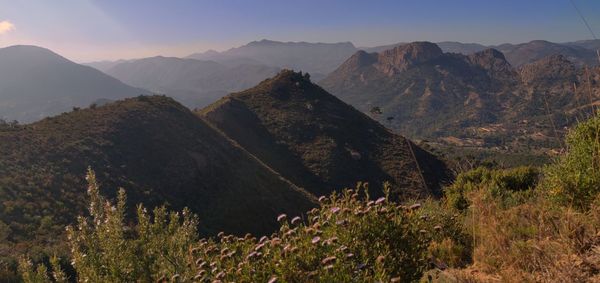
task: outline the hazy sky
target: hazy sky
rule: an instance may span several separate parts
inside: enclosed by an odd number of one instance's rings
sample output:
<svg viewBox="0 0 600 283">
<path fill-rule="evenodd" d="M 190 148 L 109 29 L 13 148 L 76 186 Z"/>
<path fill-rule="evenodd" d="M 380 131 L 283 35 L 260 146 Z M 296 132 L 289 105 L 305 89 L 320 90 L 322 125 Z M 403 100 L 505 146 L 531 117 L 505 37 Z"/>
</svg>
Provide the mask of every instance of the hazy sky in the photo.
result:
<svg viewBox="0 0 600 283">
<path fill-rule="evenodd" d="M 266 39 L 289 41 L 329 42 L 350 41 L 359 46 L 370 46 L 418 40 L 476 42 L 485 44 L 516 43 L 539 39 L 560 42 L 592 38 L 569 0 L 411 0 L 361 0 L 171 0 L 17 0 L 0 0 L 0 47 L 18 44 L 33 44 L 49 48 L 78 62 L 105 59 L 131 58 L 157 55 L 182 56 L 209 49 L 223 50 L 255 40 Z M 596 34 L 600 36 L 600 0 L 574 0 Z"/>
</svg>

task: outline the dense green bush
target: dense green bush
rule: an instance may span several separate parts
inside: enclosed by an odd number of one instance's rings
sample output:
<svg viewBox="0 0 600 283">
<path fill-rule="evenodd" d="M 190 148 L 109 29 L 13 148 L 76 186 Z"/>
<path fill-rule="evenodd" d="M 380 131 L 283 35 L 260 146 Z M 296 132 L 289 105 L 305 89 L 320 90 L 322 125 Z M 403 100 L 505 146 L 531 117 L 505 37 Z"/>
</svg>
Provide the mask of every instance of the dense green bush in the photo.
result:
<svg viewBox="0 0 600 283">
<path fill-rule="evenodd" d="M 587 121 L 581 123 L 568 133 L 566 140 L 567 148 L 566 153 L 561 156 L 555 163 L 546 167 L 544 171 L 544 180 L 541 187 L 547 192 L 551 198 L 562 204 L 571 205 L 581 209 L 588 207 L 595 197 L 600 191 L 600 116 L 596 115 Z"/>
<path fill-rule="evenodd" d="M 509 169 L 492 169 L 481 167 L 475 169 L 458 175 L 454 183 L 445 189 L 445 201 L 448 206 L 462 211 L 468 208 L 470 204 L 468 200 L 467 194 L 476 190 L 484 190 L 489 196 L 499 200 L 505 205 L 514 205 L 521 202 L 533 193 L 530 189 L 535 187 L 538 182 L 540 175 L 539 170 L 534 167 L 525 166 Z"/>
<path fill-rule="evenodd" d="M 340 194 L 320 198 L 321 207 L 311 210 L 304 216 L 289 217 L 285 215 L 278 217 L 282 227 L 274 234 L 258 239 L 249 234 L 242 237 L 220 234 L 215 238 L 197 240 L 195 228 L 198 222 L 187 210 L 180 214 L 168 212 L 163 208 L 155 209 L 151 217 L 140 205 L 137 211 L 137 224 L 125 223 L 125 195 L 121 190 L 115 206 L 101 196 L 92 171 L 88 175 L 90 202 L 90 218 L 79 217 L 77 226 L 67 228 L 72 255 L 71 263 L 76 270 L 77 280 L 91 282 L 124 282 L 141 281 L 148 282 L 165 279 L 175 282 L 212 282 L 216 280 L 242 282 L 311 282 L 317 280 L 328 282 L 402 282 L 418 280 L 432 263 L 447 261 L 453 266 L 466 263 L 463 258 L 470 245 L 457 218 L 443 210 L 434 201 L 406 206 L 392 202 L 386 197 L 368 200 L 368 184 L 359 184 L 355 190 L 347 190 Z M 53 264 L 49 269 L 42 265 L 35 267 L 28 261 L 22 259 L 20 267 L 24 282 L 45 282 L 56 276 L 63 278 L 64 274 L 58 264 Z"/>
</svg>

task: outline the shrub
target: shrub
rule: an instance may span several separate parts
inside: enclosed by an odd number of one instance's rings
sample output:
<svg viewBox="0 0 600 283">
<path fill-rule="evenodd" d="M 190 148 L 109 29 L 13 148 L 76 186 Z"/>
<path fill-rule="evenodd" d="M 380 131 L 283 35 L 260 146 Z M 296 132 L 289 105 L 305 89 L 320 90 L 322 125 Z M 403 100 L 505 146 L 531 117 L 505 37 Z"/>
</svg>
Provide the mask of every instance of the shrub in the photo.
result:
<svg viewBox="0 0 600 283">
<path fill-rule="evenodd" d="M 503 205 L 510 206 L 521 203 L 533 194 L 530 189 L 535 187 L 540 177 L 540 172 L 536 167 L 524 166 L 510 169 L 489 169 L 484 167 L 480 167 L 464 173 L 459 174 L 453 184 L 445 189 L 444 193 L 445 197 L 445 201 L 448 206 L 462 211 L 466 210 L 470 204 L 467 195 L 471 192 L 478 190 L 484 190 L 488 196 L 497 200 L 501 201 Z"/>
<path fill-rule="evenodd" d="M 225 281 L 248 282 L 311 282 L 317 280 L 329 282 L 415 281 L 430 267 L 431 256 L 438 256 L 437 261 L 454 258 L 452 264 L 461 264 L 462 250 L 470 245 L 454 217 L 440 209 L 435 202 L 405 206 L 390 201 L 387 197 L 369 201 L 367 184 L 359 184 L 355 190 L 347 190 L 340 194 L 320 198 L 321 206 L 310 211 L 304 216 L 290 217 L 282 214 L 278 219 L 282 225 L 279 231 L 259 239 L 250 235 L 240 237 L 221 233 L 215 238 L 196 240 L 197 219 L 188 212 L 179 213 L 167 213 L 164 207 L 155 209 L 152 217 L 139 205 L 136 226 L 130 226 L 125 223 L 125 194 L 121 189 L 115 206 L 101 196 L 92 171 L 88 175 L 90 203 L 89 210 L 90 218 L 80 217 L 77 226 L 68 228 L 68 237 L 72 252 L 72 263 L 79 281 L 100 282 L 163 281 Z M 21 260 L 20 269 L 24 282 L 44 282 L 64 275 L 59 266 L 51 267 L 51 271 L 41 264 L 35 268 L 29 261 Z M 453 248 L 446 248 L 448 242 L 455 243 Z M 389 196 L 389 185 L 385 188 Z"/>
<path fill-rule="evenodd" d="M 596 115 L 587 121 L 580 123 L 572 130 L 568 134 L 566 140 L 567 148 L 566 153 L 561 156 L 555 163 L 546 167 L 544 171 L 544 180 L 541 187 L 548 193 L 549 197 L 561 204 L 572 205 L 579 209 L 583 209 L 587 208 L 595 197 L 600 191 L 600 115 Z"/>
</svg>

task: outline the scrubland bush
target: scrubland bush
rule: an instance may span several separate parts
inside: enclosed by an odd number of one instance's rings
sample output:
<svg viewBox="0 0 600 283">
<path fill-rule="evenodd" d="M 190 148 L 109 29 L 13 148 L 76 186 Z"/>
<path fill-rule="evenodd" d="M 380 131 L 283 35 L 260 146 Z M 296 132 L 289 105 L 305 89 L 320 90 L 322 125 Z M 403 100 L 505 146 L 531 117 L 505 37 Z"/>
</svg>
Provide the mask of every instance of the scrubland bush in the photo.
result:
<svg viewBox="0 0 600 283">
<path fill-rule="evenodd" d="M 579 209 L 586 209 L 600 191 L 600 113 L 587 121 L 580 123 L 572 130 L 568 134 L 566 140 L 567 147 L 566 152 L 554 163 L 546 167 L 544 171 L 544 180 L 542 187 L 548 194 L 550 198 L 564 205 L 571 205 Z"/>
<path fill-rule="evenodd" d="M 473 282 L 600 282 L 600 190 L 599 159 L 600 149 L 598 135 L 600 128 L 600 118 L 594 117 L 588 121 L 580 124 L 570 132 L 567 138 L 568 150 L 555 162 L 542 170 L 539 184 L 537 170 L 529 168 L 520 168 L 508 170 L 492 170 L 480 168 L 459 176 L 454 184 L 446 190 L 446 205 L 460 209 L 465 219 L 464 226 L 473 239 L 473 264 L 465 269 L 451 269 L 439 275 L 438 280 Z"/>
<path fill-rule="evenodd" d="M 303 216 L 278 216 L 282 227 L 275 233 L 258 239 L 250 234 L 240 237 L 221 233 L 215 238 L 197 240 L 195 230 L 198 220 L 187 211 L 180 214 L 167 212 L 164 208 L 155 209 L 151 216 L 139 205 L 137 212 L 137 222 L 134 226 L 125 222 L 125 193 L 121 191 L 114 206 L 100 195 L 93 172 L 88 173 L 90 204 L 90 218 L 80 217 L 77 226 L 67 228 L 72 257 L 71 262 L 76 271 L 77 280 L 92 282 L 168 281 L 173 282 L 213 282 L 217 280 L 224 282 L 346 282 L 350 281 L 369 282 L 404 282 L 417 280 L 434 263 L 447 260 L 457 266 L 464 264 L 461 258 L 469 246 L 468 239 L 463 233 L 458 219 L 450 213 L 445 213 L 434 201 L 406 206 L 392 202 L 386 197 L 368 200 L 368 184 L 359 184 L 356 189 L 320 198 L 320 205 Z M 64 276 L 58 264 L 49 269 L 42 265 L 34 266 L 24 259 L 19 265 L 25 282 L 44 282 L 55 279 L 53 273 Z"/>
<path fill-rule="evenodd" d="M 468 194 L 475 191 L 484 191 L 488 197 L 502 200 L 503 204 L 509 206 L 522 202 L 529 197 L 532 191 L 530 189 L 536 186 L 540 174 L 538 169 L 533 167 L 520 167 L 509 169 L 492 169 L 480 167 L 458 175 L 453 184 L 445 189 L 445 201 L 448 206 L 462 211 L 467 209 L 471 203 L 468 201 Z"/>
</svg>

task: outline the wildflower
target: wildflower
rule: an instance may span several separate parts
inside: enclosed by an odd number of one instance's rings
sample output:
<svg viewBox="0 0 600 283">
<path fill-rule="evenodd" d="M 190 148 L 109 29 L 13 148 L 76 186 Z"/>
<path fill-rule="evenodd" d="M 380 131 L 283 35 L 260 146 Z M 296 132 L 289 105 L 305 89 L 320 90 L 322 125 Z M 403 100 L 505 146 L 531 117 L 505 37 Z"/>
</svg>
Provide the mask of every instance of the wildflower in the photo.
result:
<svg viewBox="0 0 600 283">
<path fill-rule="evenodd" d="M 296 225 L 300 223 L 301 222 L 301 218 L 297 216 L 295 217 L 291 220 L 291 224 L 294 225 Z"/>
<path fill-rule="evenodd" d="M 368 201 L 367 204 L 367 206 L 372 206 L 374 203 L 374 201 Z"/>
<path fill-rule="evenodd" d="M 313 222 L 317 222 L 319 220 L 319 216 L 314 216 L 312 219 Z"/>
<path fill-rule="evenodd" d="M 293 230 L 290 230 L 283 234 L 286 236 L 290 236 L 294 234 L 295 234 L 296 230 L 295 229 L 291 229 Z"/>
<path fill-rule="evenodd" d="M 283 248 L 284 253 L 285 252 L 287 252 L 291 250 L 291 245 L 289 244 L 287 245 Z"/>
<path fill-rule="evenodd" d="M 271 245 L 274 246 L 279 245 L 281 242 L 282 241 L 278 238 L 276 237 L 271 240 Z"/>
<path fill-rule="evenodd" d="M 253 249 L 256 251 L 257 251 L 263 248 L 264 247 L 264 243 L 262 243 L 258 245 Z"/>
<path fill-rule="evenodd" d="M 176 274 L 171 277 L 171 281 L 176 282 L 179 280 L 180 276 L 179 274 Z"/>
<path fill-rule="evenodd" d="M 428 233 L 426 232 L 428 231 L 423 229 L 419 231 L 419 233 L 424 234 Z"/>
<path fill-rule="evenodd" d="M 225 233 L 221 231 L 221 233 L 220 231 L 217 235 L 217 237 L 222 238 L 225 234 Z"/>
<path fill-rule="evenodd" d="M 386 200 L 385 197 L 382 197 L 378 198 L 375 202 L 376 205 L 378 205 L 382 203 Z"/>
<path fill-rule="evenodd" d="M 419 203 L 417 203 L 412 205 L 408 208 L 411 210 L 416 210 L 420 208 L 421 206 L 421 204 Z"/>
<path fill-rule="evenodd" d="M 330 256 L 332 257 L 327 257 L 324 259 L 323 259 L 321 263 L 324 265 L 327 265 L 334 262 L 337 258 L 334 256 Z"/>
<path fill-rule="evenodd" d="M 332 237 L 329 239 L 328 238 L 328 242 L 334 243 L 338 241 L 338 237 L 334 237 L 336 236 Z"/>
<path fill-rule="evenodd" d="M 246 257 L 246 261 L 247 260 L 251 259 L 257 255 L 257 252 L 252 252 Z"/>
<path fill-rule="evenodd" d="M 401 277 L 393 277 L 395 278 L 391 278 L 390 281 L 392 283 L 402 282 L 401 281 Z"/>
<path fill-rule="evenodd" d="M 269 279 L 268 283 L 273 283 L 277 282 L 278 278 L 277 276 L 273 276 L 273 277 L 270 278 L 272 279 Z"/>
<path fill-rule="evenodd" d="M 313 238 L 311 242 L 313 243 L 311 244 L 316 244 L 320 241 L 320 237 L 318 236 L 317 236 Z"/>
<path fill-rule="evenodd" d="M 327 265 L 326 267 L 325 265 L 325 270 L 330 270 L 334 268 L 334 266 L 332 265 Z"/>
<path fill-rule="evenodd" d="M 222 271 L 220 272 L 216 275 L 217 280 L 218 279 L 222 279 L 221 278 L 225 277 L 225 273 Z"/>
<path fill-rule="evenodd" d="M 318 199 L 319 202 L 324 202 L 326 199 L 326 197 L 324 196 L 320 196 Z"/>
<path fill-rule="evenodd" d="M 268 241 L 268 237 L 264 236 L 260 238 L 259 243 L 262 243 L 266 241 L 267 239 Z"/>
<path fill-rule="evenodd" d="M 434 226 L 434 228 L 436 231 L 440 231 L 442 228 L 443 227 L 439 225 L 435 225 L 437 226 Z"/>
<path fill-rule="evenodd" d="M 376 258 L 376 262 L 380 264 L 383 263 L 384 259 L 385 261 L 385 256 L 381 255 Z"/>
<path fill-rule="evenodd" d="M 282 214 L 277 217 L 277 221 L 280 222 L 284 221 L 287 217 L 287 216 L 286 214 Z"/>
<path fill-rule="evenodd" d="M 331 207 L 331 212 L 335 214 L 336 213 L 340 211 L 341 209 L 338 207 L 333 207 L 332 209 Z"/>
<path fill-rule="evenodd" d="M 202 281 L 203 277 L 203 275 L 199 274 L 196 275 L 192 278 L 196 281 Z"/>
<path fill-rule="evenodd" d="M 202 261 L 202 258 L 198 258 L 195 263 L 196 263 L 197 266 L 201 268 L 205 265 L 206 265 L 206 262 Z"/>
<path fill-rule="evenodd" d="M 347 255 L 346 253 L 346 258 L 348 258 L 349 259 L 354 257 L 354 254 L 352 253 L 348 253 Z"/>
</svg>

